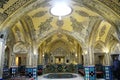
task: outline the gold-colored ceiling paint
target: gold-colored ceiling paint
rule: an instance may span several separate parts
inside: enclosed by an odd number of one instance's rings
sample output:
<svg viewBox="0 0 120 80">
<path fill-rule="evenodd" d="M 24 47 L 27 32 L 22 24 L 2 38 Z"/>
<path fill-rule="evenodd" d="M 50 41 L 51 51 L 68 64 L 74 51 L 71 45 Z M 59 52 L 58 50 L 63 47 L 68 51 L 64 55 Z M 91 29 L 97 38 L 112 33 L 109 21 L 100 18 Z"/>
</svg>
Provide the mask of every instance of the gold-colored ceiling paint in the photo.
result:
<svg viewBox="0 0 120 80">
<path fill-rule="evenodd" d="M 13 28 L 12 26 L 12 30 L 14 34 L 16 41 L 21 41 L 19 40 L 24 41 L 25 41 L 24 38 L 24 34 L 22 26 L 20 22 L 17 22 Z"/>
<path fill-rule="evenodd" d="M 74 11 L 75 10 L 79 10 L 84 12 L 90 15 L 91 16 L 99 16 L 97 13 L 90 10 L 84 7 L 77 6 L 73 6 Z"/>
<path fill-rule="evenodd" d="M 70 20 L 69 16 L 65 16 L 67 17 L 63 17 L 64 25 L 63 24 L 62 29 L 69 31 L 72 31 L 73 30 L 71 24 L 72 26 L 72 22 Z"/>
<path fill-rule="evenodd" d="M 3 8 L 0 8 L 0 12 L 2 12 L 11 6 L 11 5 L 14 4 L 17 0 L 8 0 L 8 2 L 5 1 L 6 3 L 3 5 Z M 4 0 L 3 0 L 4 1 Z M 2 4 L 2 3 L 1 4 Z"/>
<path fill-rule="evenodd" d="M 96 41 L 100 40 L 104 42 L 105 42 L 106 38 L 111 27 L 111 24 L 107 23 L 109 22 L 104 21 L 103 20 L 99 26 L 97 36 Z"/>
</svg>

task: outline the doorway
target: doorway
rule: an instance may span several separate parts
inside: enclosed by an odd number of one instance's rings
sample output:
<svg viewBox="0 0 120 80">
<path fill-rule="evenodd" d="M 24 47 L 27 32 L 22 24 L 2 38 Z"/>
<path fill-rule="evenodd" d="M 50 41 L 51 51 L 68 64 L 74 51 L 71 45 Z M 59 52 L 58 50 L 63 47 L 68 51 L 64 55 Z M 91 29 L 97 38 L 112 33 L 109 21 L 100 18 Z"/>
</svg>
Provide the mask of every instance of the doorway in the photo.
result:
<svg viewBox="0 0 120 80">
<path fill-rule="evenodd" d="M 23 55 L 19 54 L 15 56 L 17 57 L 16 58 L 15 62 L 17 66 L 25 66 L 26 64 L 26 55 L 22 54 Z"/>
<path fill-rule="evenodd" d="M 55 57 L 55 63 L 58 64 L 63 64 L 64 62 L 64 57 Z"/>
</svg>

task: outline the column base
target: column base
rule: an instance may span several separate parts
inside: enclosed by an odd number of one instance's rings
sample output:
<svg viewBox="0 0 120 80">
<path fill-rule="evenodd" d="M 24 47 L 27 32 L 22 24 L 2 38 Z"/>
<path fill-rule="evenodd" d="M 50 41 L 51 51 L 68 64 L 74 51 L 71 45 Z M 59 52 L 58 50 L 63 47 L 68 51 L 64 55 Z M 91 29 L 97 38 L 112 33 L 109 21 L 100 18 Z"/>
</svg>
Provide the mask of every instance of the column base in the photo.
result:
<svg viewBox="0 0 120 80">
<path fill-rule="evenodd" d="M 34 80 L 37 80 L 37 68 L 36 67 L 34 68 L 26 68 L 26 77 L 29 78 L 34 78 Z"/>
<path fill-rule="evenodd" d="M 96 79 L 95 66 L 85 66 L 85 78 L 84 76 L 85 80 L 96 80 Z"/>
<path fill-rule="evenodd" d="M 104 74 L 104 79 L 107 80 L 113 80 L 112 73 L 111 69 L 112 71 L 111 66 L 104 66 L 105 76 Z"/>
</svg>

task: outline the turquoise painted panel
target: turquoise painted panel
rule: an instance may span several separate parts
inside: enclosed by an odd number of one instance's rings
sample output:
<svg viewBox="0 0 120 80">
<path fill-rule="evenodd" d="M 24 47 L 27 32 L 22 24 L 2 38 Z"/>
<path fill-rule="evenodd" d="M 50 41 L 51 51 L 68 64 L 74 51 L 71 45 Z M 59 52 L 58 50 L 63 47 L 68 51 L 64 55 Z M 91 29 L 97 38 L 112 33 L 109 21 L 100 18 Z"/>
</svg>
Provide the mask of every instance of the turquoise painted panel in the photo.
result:
<svg viewBox="0 0 120 80">
<path fill-rule="evenodd" d="M 26 68 L 26 77 L 29 78 L 34 78 L 34 80 L 37 80 L 37 67 L 33 68 Z"/>
<path fill-rule="evenodd" d="M 105 76 L 104 74 L 104 79 L 107 80 L 113 80 L 112 73 L 112 71 L 111 66 L 104 66 Z"/>
<path fill-rule="evenodd" d="M 95 67 L 96 66 L 85 66 L 85 80 L 96 80 Z"/>
</svg>

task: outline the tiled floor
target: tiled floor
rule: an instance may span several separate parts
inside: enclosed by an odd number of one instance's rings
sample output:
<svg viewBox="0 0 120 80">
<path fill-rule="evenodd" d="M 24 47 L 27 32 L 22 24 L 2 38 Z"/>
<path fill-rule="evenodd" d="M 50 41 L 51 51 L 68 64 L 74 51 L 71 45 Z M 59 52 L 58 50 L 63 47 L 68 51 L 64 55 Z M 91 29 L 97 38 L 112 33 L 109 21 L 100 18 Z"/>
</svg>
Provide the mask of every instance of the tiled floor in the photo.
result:
<svg viewBox="0 0 120 80">
<path fill-rule="evenodd" d="M 33 78 L 27 78 L 24 76 L 19 76 L 9 79 L 3 79 L 6 80 L 33 80 Z M 81 76 L 80 80 L 84 80 L 84 77 L 80 75 Z M 38 80 L 41 80 L 39 78 L 41 77 L 39 76 L 38 75 Z M 98 80 L 106 80 L 104 79 L 95 79 Z"/>
<path fill-rule="evenodd" d="M 84 76 L 83 78 L 82 75 L 80 80 L 84 80 Z M 95 79 L 98 80 L 106 80 L 104 79 Z M 38 75 L 38 80 L 40 80 L 39 77 Z"/>
</svg>

